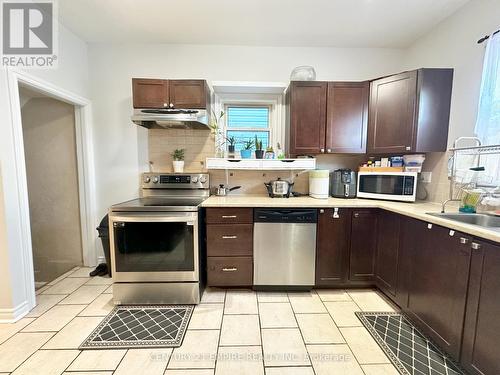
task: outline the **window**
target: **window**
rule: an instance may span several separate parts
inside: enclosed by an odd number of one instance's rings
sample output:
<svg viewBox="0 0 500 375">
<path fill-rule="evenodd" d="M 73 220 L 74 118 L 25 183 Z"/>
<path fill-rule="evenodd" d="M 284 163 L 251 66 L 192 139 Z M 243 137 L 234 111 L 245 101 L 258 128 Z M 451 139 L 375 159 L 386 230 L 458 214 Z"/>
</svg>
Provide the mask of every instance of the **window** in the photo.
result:
<svg viewBox="0 0 500 375">
<path fill-rule="evenodd" d="M 236 139 L 236 152 L 242 149 L 246 140 L 254 140 L 256 135 L 263 144 L 263 149 L 267 148 L 271 141 L 270 114 L 270 106 L 254 106 L 232 105 L 226 105 L 226 137 L 233 137 Z"/>
<path fill-rule="evenodd" d="M 483 72 L 479 103 L 478 112 L 475 130 L 476 135 L 481 139 L 483 145 L 491 145 L 500 144 L 500 33 L 495 33 L 488 39 L 484 61 Z M 491 155 L 480 159 L 486 170 L 486 173 L 493 183 L 500 183 L 500 159 L 499 155 Z"/>
</svg>

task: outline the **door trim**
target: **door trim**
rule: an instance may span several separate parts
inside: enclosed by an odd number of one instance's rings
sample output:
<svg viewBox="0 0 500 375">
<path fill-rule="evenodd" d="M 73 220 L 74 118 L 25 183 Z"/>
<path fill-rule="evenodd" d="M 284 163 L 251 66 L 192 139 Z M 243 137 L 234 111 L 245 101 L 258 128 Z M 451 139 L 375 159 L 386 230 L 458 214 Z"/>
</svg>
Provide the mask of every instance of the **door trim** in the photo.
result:
<svg viewBox="0 0 500 375">
<path fill-rule="evenodd" d="M 5 143 L 14 154 L 7 153 L 4 163 L 2 174 L 2 179 L 5 202 L 10 202 L 9 207 L 5 210 L 7 226 L 14 226 L 9 232 L 17 232 L 17 240 L 9 241 L 10 249 L 9 253 L 16 253 L 21 254 L 20 258 L 11 260 L 17 263 L 16 270 L 22 272 L 24 285 L 16 285 L 24 290 L 24 299 L 18 306 L 25 305 L 23 309 L 13 307 L 10 319 L 5 316 L 5 320 L 16 321 L 27 313 L 36 305 L 35 296 L 33 260 L 27 182 L 22 126 L 21 107 L 19 97 L 19 86 L 24 85 L 45 95 L 72 105 L 75 109 L 75 130 L 80 213 L 83 259 L 84 265 L 90 266 L 95 265 L 97 260 L 95 228 L 96 219 L 95 204 L 96 200 L 94 158 L 94 154 L 92 142 L 91 102 L 87 99 L 42 80 L 27 73 L 15 69 L 7 68 L 6 73 L 8 98 L 10 106 L 11 121 L 6 121 Z"/>
</svg>

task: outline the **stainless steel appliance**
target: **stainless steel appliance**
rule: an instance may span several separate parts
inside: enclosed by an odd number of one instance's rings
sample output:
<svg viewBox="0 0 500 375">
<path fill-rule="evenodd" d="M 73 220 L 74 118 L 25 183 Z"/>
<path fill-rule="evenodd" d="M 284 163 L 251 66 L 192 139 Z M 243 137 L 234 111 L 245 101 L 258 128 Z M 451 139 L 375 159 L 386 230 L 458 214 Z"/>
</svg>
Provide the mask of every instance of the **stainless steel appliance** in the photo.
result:
<svg viewBox="0 0 500 375">
<path fill-rule="evenodd" d="M 150 303 L 154 304 L 175 303 L 193 304 L 199 302 L 202 291 L 200 261 L 205 258 L 200 252 L 200 228 L 198 208 L 201 202 L 209 196 L 209 176 L 205 174 L 168 174 L 144 173 L 142 182 L 142 197 L 112 206 L 109 213 L 110 227 L 111 262 L 114 285 L 113 290 L 113 297 L 116 304 L 137 304 Z"/>
<path fill-rule="evenodd" d="M 229 194 L 230 192 L 241 188 L 241 186 L 235 186 L 230 188 L 224 185 L 225 184 L 221 184 L 216 188 L 215 193 L 218 196 L 225 196 Z"/>
<path fill-rule="evenodd" d="M 131 119 L 136 124 L 148 128 L 168 128 L 209 129 L 209 118 L 207 110 L 201 109 L 183 109 L 165 108 L 163 109 L 135 109 Z"/>
<path fill-rule="evenodd" d="M 367 198 L 389 200 L 409 202 L 413 202 L 416 200 L 417 180 L 417 172 L 358 172 L 358 183 L 357 196 L 361 198 Z"/>
<path fill-rule="evenodd" d="M 254 286 L 259 287 L 277 286 L 282 287 L 292 286 L 310 289 L 315 285 L 315 269 L 317 209 L 254 209 Z"/>
<path fill-rule="evenodd" d="M 330 193 L 333 197 L 342 198 L 356 198 L 356 172 L 349 169 L 338 169 L 331 173 L 330 178 Z"/>
<path fill-rule="evenodd" d="M 271 198 L 289 198 L 294 184 L 290 182 L 285 180 L 281 180 L 281 178 L 276 179 L 278 180 L 273 180 L 267 183 L 264 183 L 267 189 L 268 193 Z"/>
</svg>

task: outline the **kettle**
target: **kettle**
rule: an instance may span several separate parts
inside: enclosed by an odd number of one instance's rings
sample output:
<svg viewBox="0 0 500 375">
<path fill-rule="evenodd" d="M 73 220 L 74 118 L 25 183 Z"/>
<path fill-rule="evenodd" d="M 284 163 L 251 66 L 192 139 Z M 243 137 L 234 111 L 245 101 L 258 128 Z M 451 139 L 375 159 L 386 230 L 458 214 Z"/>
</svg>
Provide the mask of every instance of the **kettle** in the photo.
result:
<svg viewBox="0 0 500 375">
<path fill-rule="evenodd" d="M 216 195 L 219 196 L 224 196 L 228 195 L 228 193 L 234 190 L 240 189 L 242 187 L 240 186 L 235 186 L 231 188 L 226 187 L 224 184 L 220 184 L 218 188 L 216 188 Z"/>
<path fill-rule="evenodd" d="M 281 178 L 276 179 L 278 180 L 272 180 L 268 183 L 264 183 L 268 191 L 268 193 L 271 198 L 280 197 L 284 197 L 288 198 L 290 196 L 292 188 L 294 184 L 290 182 L 285 180 L 281 180 Z"/>
</svg>

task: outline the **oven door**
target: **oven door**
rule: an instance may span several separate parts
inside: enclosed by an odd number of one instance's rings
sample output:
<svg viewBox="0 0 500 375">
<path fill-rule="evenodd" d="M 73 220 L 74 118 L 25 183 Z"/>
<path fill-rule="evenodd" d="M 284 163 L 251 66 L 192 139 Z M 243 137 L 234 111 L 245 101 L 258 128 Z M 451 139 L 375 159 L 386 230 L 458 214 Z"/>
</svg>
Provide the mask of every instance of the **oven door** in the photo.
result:
<svg viewBox="0 0 500 375">
<path fill-rule="evenodd" d="M 111 258 L 113 278 L 114 282 L 154 282 L 165 281 L 176 282 L 199 281 L 198 236 L 198 218 L 196 212 L 111 212 L 110 217 L 110 234 Z"/>
</svg>

